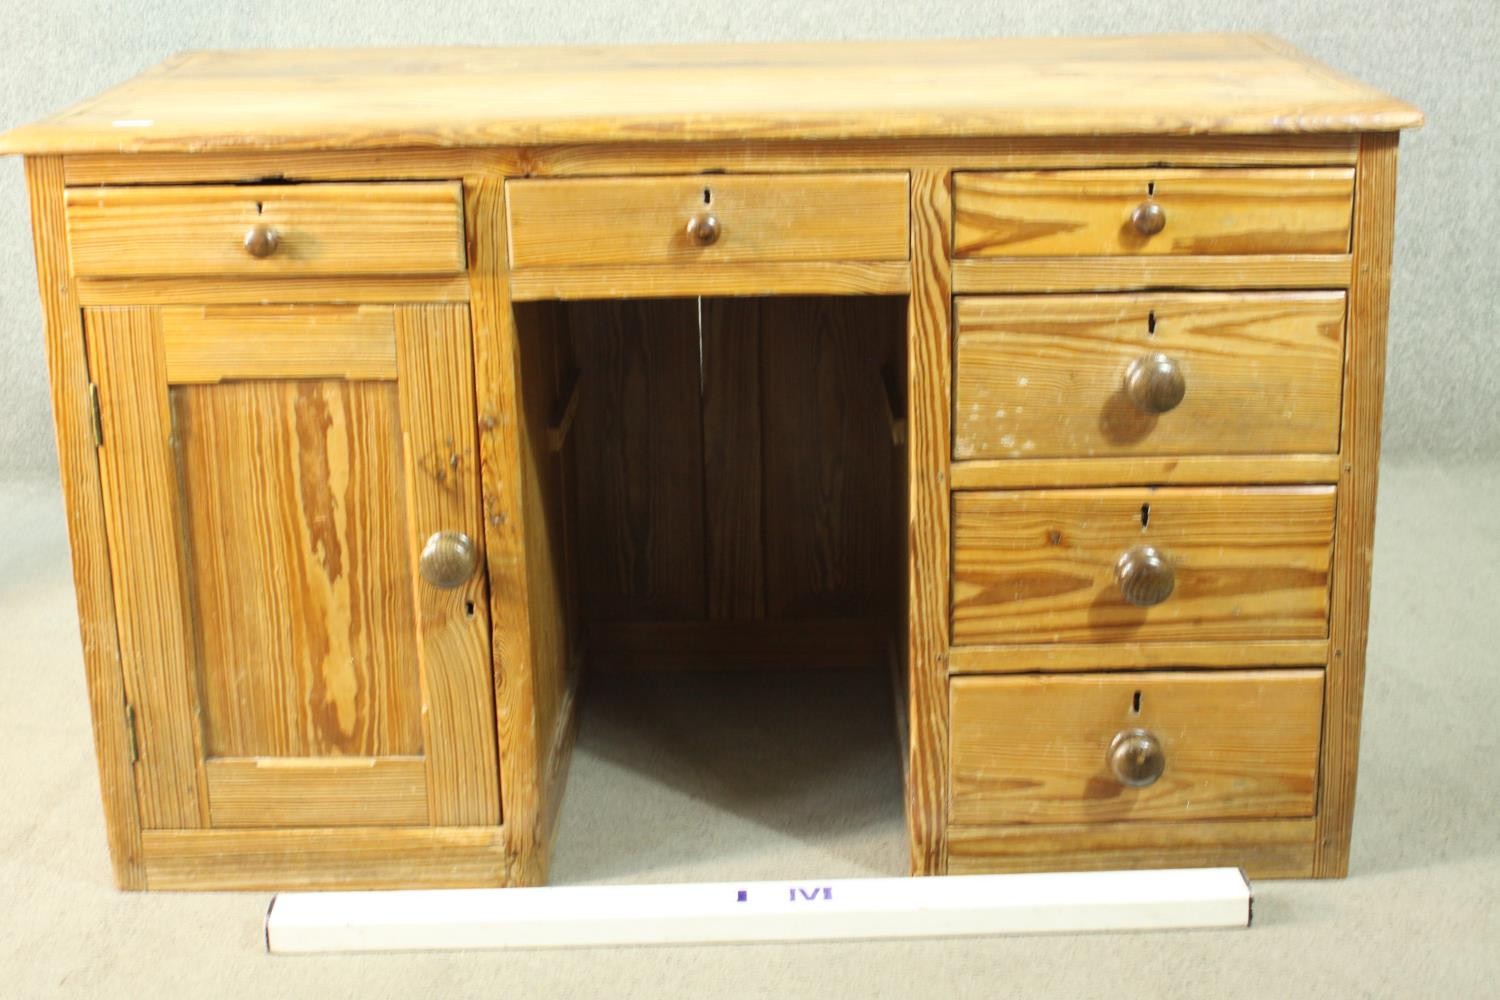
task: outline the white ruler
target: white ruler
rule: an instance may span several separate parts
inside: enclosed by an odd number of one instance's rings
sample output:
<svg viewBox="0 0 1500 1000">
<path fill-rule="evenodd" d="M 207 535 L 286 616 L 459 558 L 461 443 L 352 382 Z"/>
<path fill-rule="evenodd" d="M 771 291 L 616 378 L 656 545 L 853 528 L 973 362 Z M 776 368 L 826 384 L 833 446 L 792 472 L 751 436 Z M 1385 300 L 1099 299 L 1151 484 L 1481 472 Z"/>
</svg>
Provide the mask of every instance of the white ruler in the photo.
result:
<svg viewBox="0 0 1500 1000">
<path fill-rule="evenodd" d="M 1247 878 L 1236 868 L 1141 871 L 688 884 L 366 892 L 284 893 L 273 898 L 265 920 L 268 950 L 280 953 L 302 952 L 477 949 L 968 936 L 1034 933 L 1244 927 L 1250 924 L 1252 896 Z"/>
</svg>

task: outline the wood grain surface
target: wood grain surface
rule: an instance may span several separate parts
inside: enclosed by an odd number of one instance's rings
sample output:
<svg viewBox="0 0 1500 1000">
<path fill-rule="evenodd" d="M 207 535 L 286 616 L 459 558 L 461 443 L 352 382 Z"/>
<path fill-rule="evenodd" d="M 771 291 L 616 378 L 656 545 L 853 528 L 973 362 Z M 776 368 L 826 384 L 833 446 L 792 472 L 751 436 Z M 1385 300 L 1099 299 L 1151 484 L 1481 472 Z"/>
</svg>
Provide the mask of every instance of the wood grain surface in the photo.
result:
<svg viewBox="0 0 1500 1000">
<path fill-rule="evenodd" d="M 949 867 L 952 874 L 980 874 L 1001 872 L 1142 869 L 1186 867 L 1241 867 L 1251 879 L 1304 878 L 1312 874 L 1312 819 L 1272 819 L 1268 820 L 1132 821 L 1049 825 L 956 826 L 949 829 Z"/>
<path fill-rule="evenodd" d="M 1322 670 L 956 678 L 952 682 L 952 759 L 950 817 L 954 824 L 1067 823 L 1116 820 L 1305 817 L 1314 811 L 1323 686 Z M 1167 761 L 1161 777 L 1143 789 L 1124 786 L 1109 770 L 1106 754 L 1116 733 L 1144 728 L 1159 740 Z"/>
<path fill-rule="evenodd" d="M 1216 454 L 1337 453 L 1342 379 L 1345 296 L 1337 291 L 1299 293 L 964 297 L 956 301 L 954 459 Z M 1187 388 L 1181 403 L 1167 413 L 1143 412 L 1125 392 L 1125 374 L 1134 361 L 1162 353 L 1176 363 Z"/>
<path fill-rule="evenodd" d="M 62 161 L 57 157 L 26 158 L 25 165 L 64 508 L 68 528 L 84 670 L 86 678 L 104 821 L 115 883 L 122 889 L 144 889 L 140 812 L 134 772 L 137 743 L 126 709 L 128 697 L 119 649 L 106 520 L 80 305 L 75 284 L 68 277 Z"/>
<path fill-rule="evenodd" d="M 112 187 L 71 188 L 66 197 L 72 272 L 79 277 L 149 277 L 158 276 L 243 277 L 385 274 L 447 274 L 463 271 L 465 264 L 459 185 L 455 182 L 431 183 L 325 184 L 252 186 Z M 268 225 L 280 235 L 280 245 L 267 258 L 252 257 L 244 243 L 249 228 Z"/>
<path fill-rule="evenodd" d="M 1313 455 L 1224 455 L 1097 457 L 1044 459 L 1012 458 L 959 461 L 953 464 L 951 473 L 954 489 L 1137 485 L 1258 484 L 1313 484 L 1337 482 L 1340 465 L 1338 454 Z"/>
<path fill-rule="evenodd" d="M 404 453 L 396 387 L 389 383 L 322 380 L 257 380 L 175 388 L 172 393 L 191 609 L 189 624 L 203 699 L 198 710 L 208 756 L 420 755 L 423 747 L 413 575 L 407 539 L 408 502 L 404 485 Z"/>
<path fill-rule="evenodd" d="M 479 486 L 479 460 L 473 391 L 474 373 L 468 308 L 461 305 L 411 305 L 396 311 L 401 427 L 405 448 L 405 482 L 410 513 L 405 535 L 408 565 L 413 565 L 431 533 L 460 531 L 477 542 L 483 536 Z M 475 571 L 462 585 L 447 590 L 434 587 L 417 573 L 413 578 L 423 703 L 423 725 L 432 823 L 437 826 L 480 826 L 499 823 L 500 815 L 487 592 L 485 576 Z"/>
<path fill-rule="evenodd" d="M 1346 253 L 1324 254 L 1166 256 L 1160 255 L 1106 257 L 1032 256 L 958 259 L 952 262 L 954 291 L 960 294 L 991 293 L 1001 294 L 1126 291 L 1142 289 L 1322 289 L 1348 286 L 1353 259 Z"/>
<path fill-rule="evenodd" d="M 1333 487 L 1133 488 L 958 493 L 953 498 L 953 643 L 1008 643 L 1188 641 L 1321 638 L 1327 635 L 1329 571 L 1333 533 L 1334 493 Z M 1125 551 L 1144 544 L 1158 548 L 1175 572 L 1175 591 L 1154 607 L 1136 607 L 1124 601 L 1115 579 L 1116 562 Z"/>
<path fill-rule="evenodd" d="M 345 890 L 406 888 L 416 885 L 434 888 L 506 885 L 508 868 L 503 827 L 486 826 L 462 828 L 323 828 L 256 830 L 145 831 L 143 849 L 148 889 L 159 890 L 283 891 L 339 888 Z"/>
<path fill-rule="evenodd" d="M 946 873 L 948 738 L 947 654 L 949 645 L 951 526 L 948 470 L 951 450 L 951 279 L 949 264 L 952 213 L 950 175 L 942 170 L 922 170 L 912 174 L 912 292 L 908 300 L 907 345 L 907 601 L 905 664 L 907 678 L 909 741 L 905 781 L 907 829 L 911 875 L 941 875 Z"/>
<path fill-rule="evenodd" d="M 942 136 L 1270 134 L 1400 129 L 1421 123 L 1417 110 L 1333 71 L 1265 36 L 1224 34 L 952 41 L 484 49 L 476 47 L 183 53 L 111 91 L 0 139 L 0 152 L 238 151 L 247 146 L 285 150 L 474 146 L 611 140 L 706 140 Z"/>
<path fill-rule="evenodd" d="M 127 694 L 135 714 L 138 754 L 135 772 L 142 829 L 201 827 L 208 819 L 201 767 L 203 751 L 197 713 L 200 704 L 188 612 L 178 478 L 172 444 L 171 409 L 158 317 L 152 308 L 85 309 L 84 322 L 90 370 L 97 380 L 103 444 L 98 451 L 116 608 L 120 660 Z"/>
<path fill-rule="evenodd" d="M 486 171 L 464 176 L 465 229 L 469 240 L 469 282 L 484 548 L 491 628 L 491 678 L 499 758 L 505 868 L 511 885 L 540 885 L 546 880 L 548 831 L 544 830 L 547 809 L 541 799 L 552 735 L 538 730 L 536 691 L 538 667 L 533 646 L 528 567 L 528 536 L 522 478 L 522 422 L 515 313 L 510 298 L 501 233 L 505 232 L 503 178 Z"/>
<path fill-rule="evenodd" d="M 207 383 L 243 379 L 294 379 L 395 380 L 397 373 L 394 311 L 389 305 L 299 306 L 199 306 L 163 307 L 160 312 L 169 383 Z"/>
<path fill-rule="evenodd" d="M 954 174 L 955 257 L 1273 254 L 1323 254 L 1348 252 L 1354 171 L 1346 168 L 1218 169 L 1161 169 L 1153 170 L 1072 170 L 1025 172 L 958 172 Z M 1143 235 L 1132 223 L 1132 212 L 1149 201 L 1166 214 L 1164 228 L 1154 235 Z"/>
<path fill-rule="evenodd" d="M 1241 640 L 1232 643 L 1188 640 L 1141 643 L 1022 643 L 958 646 L 949 651 L 950 670 L 954 674 L 1013 673 L 1056 673 L 1122 669 L 1165 668 L 1217 668 L 1228 669 L 1252 667 L 1321 666 L 1327 662 L 1329 644 L 1326 639 Z"/>
<path fill-rule="evenodd" d="M 837 175 L 638 177 L 512 180 L 506 183 L 511 267 L 695 263 L 726 264 L 757 261 L 903 261 L 907 255 L 907 177 L 903 174 L 858 173 Z M 701 245 L 687 231 L 689 221 L 702 214 L 711 214 L 718 224 L 718 235 L 711 245 Z"/>
<path fill-rule="evenodd" d="M 909 287 L 910 271 L 906 262 L 879 261 L 875 262 L 804 261 L 800 262 L 747 262 L 728 267 L 709 263 L 683 262 L 669 267 L 647 264 L 539 267 L 515 271 L 510 277 L 515 301 L 558 300 L 602 300 L 628 298 L 667 298 L 689 296 L 832 295 L 854 294 L 885 295 L 905 293 Z"/>
<path fill-rule="evenodd" d="M 418 757 L 217 758 L 206 762 L 210 825 L 216 829 L 247 828 L 282 828 L 350 826 L 428 826 L 429 816 L 426 762 Z"/>
<path fill-rule="evenodd" d="M 307 152 L 266 149 L 191 153 L 95 153 L 68 156 L 63 164 L 67 186 L 133 183 L 246 183 L 266 181 L 436 180 L 488 172 L 512 176 L 594 176 L 830 170 L 905 170 L 918 167 L 961 169 L 1029 169 L 1094 167 L 1355 165 L 1359 143 L 1358 135 L 1330 133 L 1258 135 L 1137 136 L 946 138 L 807 140 L 628 141 L 556 144 L 536 147 L 335 149 Z"/>
<path fill-rule="evenodd" d="M 1325 733 L 1322 750 L 1322 785 L 1317 826 L 1315 873 L 1328 878 L 1347 875 L 1357 773 L 1368 634 L 1389 299 L 1390 271 L 1394 237 L 1397 137 L 1365 136 L 1361 142 L 1354 229 L 1355 279 L 1350 292 L 1336 545 L 1333 569 L 1329 667 L 1325 701 Z"/>
</svg>

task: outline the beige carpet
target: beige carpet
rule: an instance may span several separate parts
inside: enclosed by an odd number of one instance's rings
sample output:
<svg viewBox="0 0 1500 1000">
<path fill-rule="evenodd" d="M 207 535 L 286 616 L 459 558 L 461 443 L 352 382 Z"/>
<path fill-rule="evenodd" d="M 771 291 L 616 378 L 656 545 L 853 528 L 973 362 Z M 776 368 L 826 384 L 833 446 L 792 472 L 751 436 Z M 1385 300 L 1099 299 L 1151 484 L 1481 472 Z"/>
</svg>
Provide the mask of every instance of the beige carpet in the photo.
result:
<svg viewBox="0 0 1500 1000">
<path fill-rule="evenodd" d="M 0 824 L 0 996 L 416 998 L 598 996 L 1184 997 L 1491 997 L 1500 994 L 1500 490 L 1500 470 L 1391 467 L 1381 487 L 1364 749 L 1351 878 L 1338 882 L 1258 883 L 1255 927 L 1246 931 L 799 945 L 273 958 L 261 952 L 265 894 L 121 894 L 111 886 L 99 808 L 59 500 L 54 485 L 0 484 L 7 533 L 0 549 L 0 774 L 8 799 Z M 613 882 L 897 873 L 902 866 L 899 784 L 887 695 L 875 675 L 825 674 L 788 685 L 709 677 L 603 681 L 592 690 L 564 807 L 554 875 L 557 882 Z"/>
</svg>

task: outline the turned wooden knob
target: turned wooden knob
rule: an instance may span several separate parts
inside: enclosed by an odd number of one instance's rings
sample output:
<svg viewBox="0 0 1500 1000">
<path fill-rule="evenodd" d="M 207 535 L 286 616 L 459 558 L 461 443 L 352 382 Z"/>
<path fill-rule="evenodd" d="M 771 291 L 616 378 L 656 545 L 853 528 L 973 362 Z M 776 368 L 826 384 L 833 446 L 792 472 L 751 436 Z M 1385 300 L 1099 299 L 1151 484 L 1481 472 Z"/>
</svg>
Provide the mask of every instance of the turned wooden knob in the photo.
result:
<svg viewBox="0 0 1500 1000">
<path fill-rule="evenodd" d="M 473 540 L 463 532 L 444 531 L 433 533 L 427 540 L 419 557 L 419 569 L 424 579 L 433 586 L 442 589 L 454 589 L 465 583 L 473 574 L 478 562 L 478 552 Z"/>
<path fill-rule="evenodd" d="M 1136 231 L 1144 236 L 1152 236 L 1161 232 L 1166 225 L 1166 216 L 1164 210 L 1160 204 L 1153 200 L 1148 200 L 1136 206 L 1131 215 L 1131 222 Z"/>
<path fill-rule="evenodd" d="M 276 252 L 280 244 L 280 235 L 274 227 L 264 223 L 257 223 L 248 230 L 244 239 L 244 247 L 251 256 L 260 259 L 268 258 Z"/>
<path fill-rule="evenodd" d="M 1140 607 L 1148 607 L 1162 603 L 1172 594 L 1175 584 L 1174 571 L 1161 552 L 1152 546 L 1139 546 L 1129 550 L 1119 557 L 1116 567 L 1116 581 L 1123 597 L 1129 604 Z"/>
<path fill-rule="evenodd" d="M 1130 364 L 1125 373 L 1124 385 L 1127 396 L 1141 412 L 1149 414 L 1160 414 L 1168 412 L 1180 404 L 1185 394 L 1185 378 L 1177 362 L 1164 353 L 1154 353 L 1137 359 Z"/>
<path fill-rule="evenodd" d="M 691 217 L 687 224 L 687 234 L 692 241 L 701 246 L 709 246 L 716 242 L 720 234 L 720 224 L 715 215 L 708 212 L 700 212 Z"/>
<path fill-rule="evenodd" d="M 1106 757 L 1111 772 L 1122 785 L 1139 788 L 1149 786 L 1159 779 L 1164 772 L 1166 760 L 1164 750 L 1160 741 L 1153 733 L 1144 729 L 1129 729 L 1117 733 L 1110 744 Z"/>
</svg>

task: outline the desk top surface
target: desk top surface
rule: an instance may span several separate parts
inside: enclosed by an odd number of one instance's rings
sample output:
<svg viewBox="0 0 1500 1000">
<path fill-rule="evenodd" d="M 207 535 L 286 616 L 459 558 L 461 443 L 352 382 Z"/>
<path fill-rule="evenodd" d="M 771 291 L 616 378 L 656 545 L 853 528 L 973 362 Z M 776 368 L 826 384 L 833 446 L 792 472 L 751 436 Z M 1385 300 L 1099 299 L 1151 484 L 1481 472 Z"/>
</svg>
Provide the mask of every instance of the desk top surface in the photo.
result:
<svg viewBox="0 0 1500 1000">
<path fill-rule="evenodd" d="M 0 136 L 0 153 L 183 152 L 499 146 L 598 142 L 1315 133 L 1395 130 L 1421 124 L 1419 111 L 1307 58 L 1277 39 L 1260 35 L 1179 35 L 1132 37 L 678 46 L 204 51 L 180 54 L 123 84 L 49 118 Z"/>
</svg>

